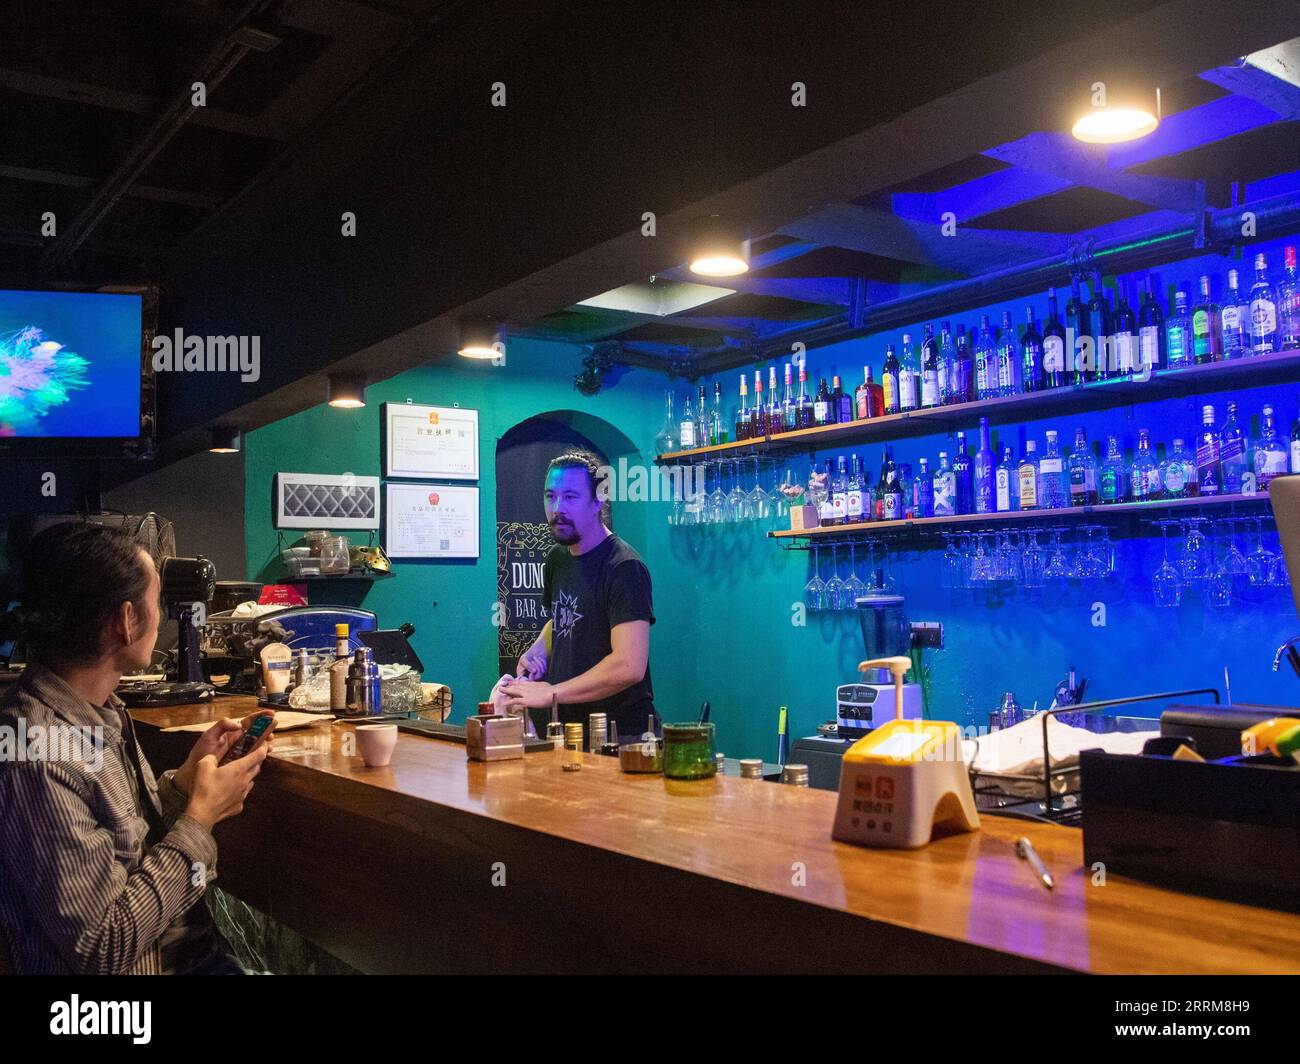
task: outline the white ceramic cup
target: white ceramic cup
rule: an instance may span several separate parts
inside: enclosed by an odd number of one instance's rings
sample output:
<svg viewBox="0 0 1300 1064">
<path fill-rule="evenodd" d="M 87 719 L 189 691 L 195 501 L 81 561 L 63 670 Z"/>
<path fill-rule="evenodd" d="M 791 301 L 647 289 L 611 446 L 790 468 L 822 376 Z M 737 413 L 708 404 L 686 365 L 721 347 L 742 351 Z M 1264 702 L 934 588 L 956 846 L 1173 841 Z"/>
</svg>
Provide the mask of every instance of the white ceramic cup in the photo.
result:
<svg viewBox="0 0 1300 1064">
<path fill-rule="evenodd" d="M 367 767 L 383 767 L 389 765 L 397 741 L 398 731 L 396 724 L 383 724 L 361 725 L 356 728 L 358 747 L 364 763 Z"/>
</svg>

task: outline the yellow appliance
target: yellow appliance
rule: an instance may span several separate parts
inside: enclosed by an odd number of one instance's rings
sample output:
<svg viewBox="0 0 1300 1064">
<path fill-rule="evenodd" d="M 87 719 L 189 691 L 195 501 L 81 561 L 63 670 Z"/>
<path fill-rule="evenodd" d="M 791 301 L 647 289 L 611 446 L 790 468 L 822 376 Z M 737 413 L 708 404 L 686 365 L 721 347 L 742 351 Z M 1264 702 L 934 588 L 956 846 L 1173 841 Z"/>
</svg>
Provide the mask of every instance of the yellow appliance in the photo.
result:
<svg viewBox="0 0 1300 1064">
<path fill-rule="evenodd" d="M 962 749 L 960 730 L 954 722 L 903 719 L 903 677 L 911 666 L 910 658 L 900 656 L 866 661 L 858 669 L 887 668 L 895 683 L 895 718 L 858 740 L 844 755 L 841 770 L 838 802 L 832 837 L 838 841 L 883 848 L 916 848 L 930 842 L 936 826 L 974 832 L 980 825 Z"/>
</svg>

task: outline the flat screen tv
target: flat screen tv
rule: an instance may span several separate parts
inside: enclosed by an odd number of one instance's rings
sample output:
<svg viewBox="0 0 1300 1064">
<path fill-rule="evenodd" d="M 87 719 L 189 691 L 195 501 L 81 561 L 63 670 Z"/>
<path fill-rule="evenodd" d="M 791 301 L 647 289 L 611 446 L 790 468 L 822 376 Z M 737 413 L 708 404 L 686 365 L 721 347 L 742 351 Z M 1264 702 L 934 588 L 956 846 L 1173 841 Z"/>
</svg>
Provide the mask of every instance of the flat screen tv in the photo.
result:
<svg viewBox="0 0 1300 1064">
<path fill-rule="evenodd" d="M 0 290 L 0 453 L 18 455 L 111 455 L 138 452 L 152 435 L 152 378 L 145 345 L 147 324 L 152 322 L 157 305 L 153 289 L 119 288 L 107 290 Z"/>
</svg>

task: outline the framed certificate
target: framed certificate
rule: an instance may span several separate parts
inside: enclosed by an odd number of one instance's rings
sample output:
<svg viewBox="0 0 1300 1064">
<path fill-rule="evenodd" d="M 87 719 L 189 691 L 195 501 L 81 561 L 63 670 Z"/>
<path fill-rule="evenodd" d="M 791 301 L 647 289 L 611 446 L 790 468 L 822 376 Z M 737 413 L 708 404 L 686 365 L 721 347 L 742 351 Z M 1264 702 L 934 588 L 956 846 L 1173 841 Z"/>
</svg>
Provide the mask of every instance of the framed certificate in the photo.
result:
<svg viewBox="0 0 1300 1064">
<path fill-rule="evenodd" d="M 475 480 L 479 479 L 478 411 L 451 407 L 388 403 L 385 407 L 385 475 L 391 477 L 439 479 L 444 480 Z"/>
<path fill-rule="evenodd" d="M 385 549 L 390 558 L 479 558 L 479 491 L 477 487 L 391 483 L 386 483 L 385 528 Z"/>
</svg>

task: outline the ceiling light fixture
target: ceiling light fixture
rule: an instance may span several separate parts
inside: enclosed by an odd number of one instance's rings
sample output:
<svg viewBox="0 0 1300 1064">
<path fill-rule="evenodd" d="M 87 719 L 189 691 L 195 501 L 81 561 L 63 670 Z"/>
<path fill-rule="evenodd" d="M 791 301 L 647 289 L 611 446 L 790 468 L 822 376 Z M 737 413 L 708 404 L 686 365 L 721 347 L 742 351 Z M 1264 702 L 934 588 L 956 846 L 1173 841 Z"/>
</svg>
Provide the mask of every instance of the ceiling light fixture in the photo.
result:
<svg viewBox="0 0 1300 1064">
<path fill-rule="evenodd" d="M 239 452 L 241 448 L 241 434 L 238 429 L 230 426 L 218 426 L 213 428 L 211 435 L 211 444 L 209 449 L 210 453 L 226 454 Z"/>
<path fill-rule="evenodd" d="M 718 216 L 713 215 L 703 221 L 695 238 L 689 269 L 696 275 L 712 277 L 729 277 L 746 273 L 749 269 L 750 248 L 749 243 L 734 225 L 730 225 Z"/>
<path fill-rule="evenodd" d="M 483 360 L 498 359 L 504 352 L 504 335 L 498 323 L 493 320 L 485 318 L 465 318 L 459 322 L 459 344 L 457 353 L 463 357 Z"/>
<path fill-rule="evenodd" d="M 345 373 L 329 374 L 329 405 L 338 408 L 353 409 L 365 406 L 366 379 L 364 375 Z"/>
<path fill-rule="evenodd" d="M 1091 108 L 1074 122 L 1071 132 L 1073 137 L 1081 142 L 1093 144 L 1113 144 L 1136 140 L 1151 134 L 1159 125 L 1161 108 L 1159 88 L 1154 91 L 1154 108 L 1144 94 L 1133 94 L 1118 103 L 1113 97 L 1109 101 L 1103 82 L 1094 84 Z"/>
</svg>

